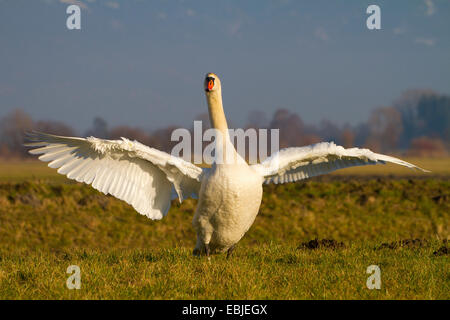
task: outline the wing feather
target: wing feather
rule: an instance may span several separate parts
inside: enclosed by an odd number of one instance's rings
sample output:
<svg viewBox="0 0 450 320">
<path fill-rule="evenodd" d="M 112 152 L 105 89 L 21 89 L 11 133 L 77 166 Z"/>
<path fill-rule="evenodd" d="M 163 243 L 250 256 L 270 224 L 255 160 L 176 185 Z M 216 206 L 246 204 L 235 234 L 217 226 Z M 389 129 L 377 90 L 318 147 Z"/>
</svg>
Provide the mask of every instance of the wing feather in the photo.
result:
<svg viewBox="0 0 450 320">
<path fill-rule="evenodd" d="M 160 219 L 167 214 L 170 207 L 172 189 L 176 190 L 176 194 L 180 201 L 199 192 L 202 170 L 194 165 L 179 158 L 174 157 L 166 153 L 143 145 L 138 142 L 122 138 L 122 140 L 105 140 L 92 137 L 87 138 L 67 137 L 58 136 L 37 132 L 31 132 L 26 134 L 28 142 L 24 145 L 32 148 L 29 152 L 35 155 L 39 155 L 40 160 L 47 162 L 49 167 L 57 169 L 57 172 L 65 175 L 70 179 L 89 184 L 96 189 L 106 194 L 110 194 L 130 204 L 140 213 L 152 219 Z"/>
<path fill-rule="evenodd" d="M 382 164 L 388 162 L 427 172 L 428 171 L 402 160 L 389 156 L 375 153 L 367 149 L 362 149 L 356 148 L 346 149 L 333 143 L 327 143 L 326 142 L 304 147 L 283 149 L 265 160 L 262 163 L 253 165 L 252 168 L 263 176 L 266 183 L 279 183 L 292 182 L 328 173 L 340 169 L 355 166 Z"/>
</svg>

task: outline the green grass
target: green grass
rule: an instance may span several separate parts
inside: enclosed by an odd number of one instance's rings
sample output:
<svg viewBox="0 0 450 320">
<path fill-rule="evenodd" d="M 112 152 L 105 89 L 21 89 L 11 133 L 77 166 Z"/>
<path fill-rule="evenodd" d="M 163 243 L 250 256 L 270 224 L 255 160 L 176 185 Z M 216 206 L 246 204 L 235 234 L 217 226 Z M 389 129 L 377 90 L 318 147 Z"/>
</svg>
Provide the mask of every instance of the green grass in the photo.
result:
<svg viewBox="0 0 450 320">
<path fill-rule="evenodd" d="M 223 255 L 213 255 L 210 260 L 191 256 L 196 236 L 190 224 L 197 201 L 174 202 L 168 216 L 160 221 L 152 221 L 138 214 L 126 203 L 100 193 L 87 186 L 55 179 L 33 163 L 0 168 L 0 299 L 270 299 L 450 299 L 449 254 L 435 255 L 435 251 L 449 245 L 442 240 L 450 239 L 450 181 L 447 176 L 393 178 L 385 175 L 369 179 L 347 178 L 338 175 L 294 184 L 266 186 L 262 206 L 255 223 L 239 244 L 230 260 Z M 381 268 L 382 290 L 366 289 L 367 267 L 373 263 Z M 66 289 L 66 270 L 69 265 L 81 266 L 81 290 Z M 316 238 L 343 242 L 344 247 L 308 249 L 300 244 Z M 422 239 L 421 243 L 399 247 L 381 244 L 416 238 Z M 35 173 L 34 179 L 25 179 L 31 169 Z"/>
<path fill-rule="evenodd" d="M 241 246 L 231 261 L 222 256 L 213 256 L 210 261 L 193 257 L 190 249 L 182 247 L 173 248 L 88 250 L 74 249 L 49 253 L 40 251 L 29 251 L 2 254 L 0 298 L 57 299 L 167 299 L 355 299 L 449 299 L 448 268 L 448 257 L 433 257 L 433 246 L 414 250 L 398 249 L 394 252 L 383 250 L 375 251 L 370 245 L 356 244 L 345 249 L 335 250 L 327 249 L 312 251 L 299 250 L 291 244 L 279 244 L 270 243 L 245 248 Z M 381 268 L 382 290 L 367 290 L 365 269 L 373 263 Z M 67 276 L 66 269 L 71 263 L 81 267 L 81 290 L 68 290 L 65 285 Z"/>
</svg>

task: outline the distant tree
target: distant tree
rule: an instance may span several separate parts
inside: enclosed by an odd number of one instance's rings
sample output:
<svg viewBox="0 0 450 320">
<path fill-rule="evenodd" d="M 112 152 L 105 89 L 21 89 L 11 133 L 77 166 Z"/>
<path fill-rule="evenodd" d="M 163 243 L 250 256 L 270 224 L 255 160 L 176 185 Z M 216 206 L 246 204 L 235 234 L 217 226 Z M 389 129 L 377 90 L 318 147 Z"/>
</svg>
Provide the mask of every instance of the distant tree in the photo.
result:
<svg viewBox="0 0 450 320">
<path fill-rule="evenodd" d="M 366 141 L 366 146 L 377 151 L 391 151 L 397 148 L 403 130 L 401 114 L 393 107 L 381 107 L 373 110 L 368 121 L 369 135 Z"/>
<path fill-rule="evenodd" d="M 430 96 L 435 96 L 438 94 L 431 90 L 417 89 L 409 90 L 403 93 L 399 98 L 395 100 L 393 105 L 395 109 L 399 111 L 401 115 L 403 128 L 403 132 L 400 139 L 400 147 L 405 148 L 409 146 L 411 139 L 423 135 L 424 120 L 419 117 L 418 112 L 418 108 L 419 101 L 425 97 Z"/>
<path fill-rule="evenodd" d="M 355 135 L 354 146 L 363 146 L 367 140 L 369 136 L 369 130 L 368 126 L 366 122 L 362 123 L 361 123 L 353 128 L 353 131 Z"/>
<path fill-rule="evenodd" d="M 279 129 L 280 136 L 279 134 L 280 141 L 279 146 L 281 148 L 293 146 L 300 146 L 304 145 L 303 132 L 304 124 L 301 118 L 296 114 L 289 111 L 285 109 L 278 109 L 275 113 L 270 124 L 270 128 Z"/>
<path fill-rule="evenodd" d="M 202 123 L 202 127 L 203 131 L 208 129 L 211 128 L 210 122 L 210 118 L 208 113 L 207 112 L 199 114 L 195 117 L 195 121 L 201 121 Z M 193 126 L 192 129 L 193 131 Z"/>
<path fill-rule="evenodd" d="M 401 138 L 401 146 L 405 147 L 409 146 L 412 140 L 421 137 L 427 136 L 437 138 L 446 141 L 450 141 L 450 97 L 446 95 L 441 95 L 431 90 L 411 90 L 404 93 L 394 104 L 395 107 L 401 114 L 404 131 Z"/>
<path fill-rule="evenodd" d="M 393 106 L 374 109 L 367 121 L 355 126 L 346 125 L 341 127 L 330 120 L 323 120 L 317 125 L 304 123 L 299 115 L 286 109 L 277 109 L 270 122 L 263 111 L 257 110 L 249 113 L 245 128 L 266 129 L 279 129 L 279 148 L 307 145 L 321 141 L 333 141 L 345 147 L 364 146 L 380 152 L 388 152 L 409 149 L 409 154 L 423 155 L 428 154 L 443 154 L 443 150 L 450 150 L 450 95 L 441 95 L 431 90 L 409 90 L 402 94 L 400 98 L 394 101 Z M 0 156 L 27 156 L 26 150 L 23 146 L 23 131 L 34 129 L 60 135 L 75 136 L 76 134 L 72 128 L 62 122 L 43 120 L 34 122 L 30 116 L 22 110 L 16 109 L 0 119 Z M 95 117 L 91 128 L 85 132 L 85 136 L 92 136 L 109 139 L 117 139 L 124 137 L 169 152 L 178 141 L 171 142 L 171 135 L 175 127 L 170 126 L 151 132 L 138 128 L 133 128 L 126 126 L 119 126 L 109 129 L 106 121 L 100 117 Z M 195 118 L 202 121 L 202 131 L 210 129 L 210 121 L 208 113 L 202 113 Z M 191 139 L 191 150 L 195 151 L 194 144 L 194 139 Z M 203 149 L 211 142 L 203 141 Z M 267 138 L 271 141 L 272 137 L 269 130 Z M 233 128 L 232 124 L 228 123 L 229 127 Z"/>
<path fill-rule="evenodd" d="M 160 150 L 170 153 L 172 149 L 178 142 L 174 141 L 174 142 L 171 141 L 171 137 L 172 133 L 178 127 L 170 126 L 168 127 L 156 130 L 151 134 L 151 138 L 153 142 L 152 148 L 153 147 L 154 147 Z"/>
<path fill-rule="evenodd" d="M 13 156 L 7 145 L 1 142 L 0 143 L 0 157 L 5 158 L 11 158 L 9 157 Z"/>
<path fill-rule="evenodd" d="M 0 120 L 0 140 L 1 150 L 6 154 L 7 152 L 9 156 L 26 156 L 26 148 L 23 147 L 24 137 L 24 132 L 33 129 L 33 122 L 31 117 L 21 109 L 15 109 Z"/>
<path fill-rule="evenodd" d="M 341 138 L 342 136 L 342 130 L 335 124 L 329 120 L 324 119 L 320 122 L 318 130 L 318 133 L 323 140 L 326 141 L 333 141 L 338 144 L 342 144 Z"/>
<path fill-rule="evenodd" d="M 108 128 L 107 122 L 102 118 L 100 117 L 95 117 L 93 121 L 92 128 L 87 131 L 86 130 L 85 136 L 93 136 L 99 138 L 108 139 L 110 135 Z"/>
<path fill-rule="evenodd" d="M 417 110 L 418 118 L 423 121 L 422 134 L 431 137 L 439 137 L 447 141 L 450 140 L 450 96 L 446 96 L 428 95 L 429 96 L 424 96 L 418 101 Z"/>
<path fill-rule="evenodd" d="M 448 155 L 448 153 L 444 144 L 443 141 L 438 138 L 420 137 L 412 140 L 411 145 L 407 153 L 410 156 L 431 156 L 440 157 Z"/>
<path fill-rule="evenodd" d="M 266 115 L 263 111 L 257 110 L 253 110 L 255 111 L 252 111 L 248 114 L 246 128 L 253 128 L 257 129 L 264 128 L 268 128 L 269 124 L 269 121 Z"/>
<path fill-rule="evenodd" d="M 302 146 L 314 144 L 318 143 L 323 141 L 323 140 L 320 136 L 313 134 L 306 134 L 298 141 L 301 141 L 300 144 Z"/>
<path fill-rule="evenodd" d="M 61 122 L 55 121 L 39 121 L 34 124 L 33 125 L 33 129 L 43 132 L 48 133 L 65 136 L 76 136 L 75 132 L 72 128 L 65 124 Z"/>
<path fill-rule="evenodd" d="M 348 124 L 347 126 L 345 126 L 341 133 L 340 141 L 344 148 L 350 148 L 355 146 L 355 134 L 354 132 Z"/>
<path fill-rule="evenodd" d="M 139 128 L 133 128 L 126 126 L 118 126 L 111 129 L 109 135 L 110 135 L 109 139 L 119 139 L 122 137 L 132 140 L 136 140 L 139 142 L 148 146 L 153 146 L 157 143 L 156 142 L 152 137 L 143 130 Z"/>
</svg>

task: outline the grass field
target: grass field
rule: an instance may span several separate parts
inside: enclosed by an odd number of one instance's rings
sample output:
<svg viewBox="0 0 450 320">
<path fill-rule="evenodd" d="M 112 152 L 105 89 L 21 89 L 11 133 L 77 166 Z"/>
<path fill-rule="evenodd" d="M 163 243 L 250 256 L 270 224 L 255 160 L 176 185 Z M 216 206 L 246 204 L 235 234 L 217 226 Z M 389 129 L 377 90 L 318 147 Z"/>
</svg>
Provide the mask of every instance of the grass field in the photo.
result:
<svg viewBox="0 0 450 320">
<path fill-rule="evenodd" d="M 332 175 L 299 183 L 276 186 L 266 186 L 262 206 L 254 225 L 239 244 L 230 260 L 221 255 L 215 255 L 209 260 L 191 256 L 196 238 L 190 223 L 197 201 L 174 202 L 168 216 L 161 221 L 152 221 L 138 214 L 127 204 L 98 192 L 84 185 L 70 182 L 38 162 L 0 162 L 0 299 L 250 299 L 450 299 L 450 273 L 447 241 L 450 237 L 450 172 L 449 159 L 407 159 L 434 172 L 427 175 L 391 166 L 368 167 L 344 170 Z M 78 265 L 81 270 L 81 290 L 66 289 L 67 270 L 68 265 Z M 381 270 L 381 290 L 369 290 L 366 286 L 368 265 L 378 265 Z"/>
</svg>

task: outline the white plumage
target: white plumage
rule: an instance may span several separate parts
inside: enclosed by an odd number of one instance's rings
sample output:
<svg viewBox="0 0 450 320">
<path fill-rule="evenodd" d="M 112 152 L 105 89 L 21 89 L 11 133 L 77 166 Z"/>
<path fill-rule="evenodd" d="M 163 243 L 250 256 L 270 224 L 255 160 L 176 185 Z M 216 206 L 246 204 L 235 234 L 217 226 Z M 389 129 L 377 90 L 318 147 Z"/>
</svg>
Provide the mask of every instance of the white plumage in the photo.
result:
<svg viewBox="0 0 450 320">
<path fill-rule="evenodd" d="M 410 168 L 415 168 L 427 172 L 427 170 L 422 169 L 414 165 L 396 158 L 372 152 L 368 149 L 352 148 L 346 149 L 331 142 L 323 142 L 310 146 L 282 149 L 261 163 L 252 166 L 255 170 L 265 178 L 265 183 L 272 182 L 276 184 L 280 183 L 293 182 L 311 177 L 329 173 L 336 170 L 349 167 L 379 164 L 384 164 L 388 162 L 404 166 Z"/>
<path fill-rule="evenodd" d="M 348 167 L 375 164 L 389 162 L 416 169 L 426 171 L 414 165 L 396 158 L 357 148 L 346 149 L 333 143 L 321 143 L 304 147 L 283 149 L 259 164 L 248 166 L 232 147 L 236 162 L 231 164 L 215 164 L 209 169 L 202 169 L 182 159 L 124 138 L 120 140 L 106 140 L 93 137 L 85 138 L 65 137 L 36 132 L 27 133 L 28 142 L 27 146 L 32 147 L 29 153 L 39 155 L 40 160 L 50 162 L 49 167 L 58 168 L 58 172 L 74 180 L 92 185 L 96 189 L 106 194 L 110 194 L 130 204 L 138 212 L 152 219 L 161 219 L 166 215 L 170 207 L 171 199 L 177 196 L 180 202 L 187 197 L 198 197 L 199 201 L 193 220 L 193 225 L 197 233 L 197 243 L 193 254 L 232 251 L 235 245 L 252 225 L 260 207 L 263 183 L 280 183 L 293 182 Z M 223 110 L 220 79 L 214 74 L 207 74 L 205 81 L 205 89 L 212 126 L 222 132 L 225 141 L 224 146 L 231 146 L 227 132 L 228 128 Z"/>
<path fill-rule="evenodd" d="M 96 189 L 106 194 L 110 194 L 130 204 L 138 212 L 152 219 L 160 219 L 167 214 L 170 207 L 172 188 L 181 200 L 199 192 L 201 169 L 190 163 L 161 151 L 145 146 L 138 142 L 122 138 L 122 140 L 105 140 L 92 137 L 86 138 L 64 137 L 36 132 L 27 133 L 28 146 L 37 148 L 30 150 L 31 154 L 41 154 L 38 159 L 51 162 L 47 165 L 52 168 L 58 168 L 58 173 L 66 175 L 70 179 L 90 184 Z"/>
</svg>

